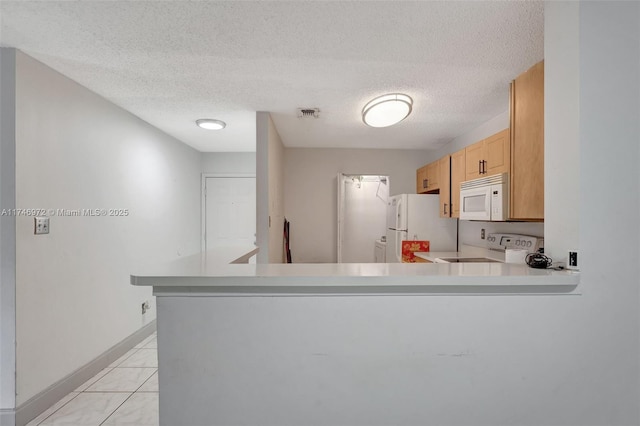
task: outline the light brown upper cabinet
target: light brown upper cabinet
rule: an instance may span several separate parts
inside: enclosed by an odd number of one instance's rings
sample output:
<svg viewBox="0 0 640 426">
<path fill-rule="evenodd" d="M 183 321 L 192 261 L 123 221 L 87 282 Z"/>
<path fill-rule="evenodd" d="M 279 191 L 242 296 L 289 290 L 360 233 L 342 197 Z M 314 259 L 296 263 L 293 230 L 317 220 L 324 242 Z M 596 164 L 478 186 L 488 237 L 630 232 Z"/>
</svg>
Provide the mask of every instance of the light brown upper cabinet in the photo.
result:
<svg viewBox="0 0 640 426">
<path fill-rule="evenodd" d="M 438 181 L 439 187 L 440 211 L 440 217 L 446 218 L 451 217 L 451 184 L 450 180 L 451 164 L 450 162 L 451 156 L 447 155 L 438 161 L 439 177 Z"/>
<path fill-rule="evenodd" d="M 502 173 L 509 173 L 509 220 L 526 221 L 542 221 L 544 217 L 544 62 L 541 61 L 519 76 L 511 83 L 510 98 L 510 128 L 506 129 L 417 170 L 417 193 L 440 193 L 440 217 L 460 217 L 460 183 L 464 181 Z"/>
<path fill-rule="evenodd" d="M 469 180 L 501 173 L 509 172 L 510 166 L 510 132 L 508 128 L 479 142 L 473 144 L 465 148 L 465 180 Z"/>
<path fill-rule="evenodd" d="M 428 191 L 433 191 L 439 189 L 439 181 L 440 175 L 439 168 L 439 164 L 437 161 L 427 165 L 427 171 L 426 171 L 428 183 Z"/>
<path fill-rule="evenodd" d="M 439 165 L 438 160 L 434 162 L 426 165 L 418 169 L 416 173 L 416 193 L 428 193 L 437 191 L 439 188 Z"/>
<path fill-rule="evenodd" d="M 451 154 L 450 168 L 451 196 L 451 217 L 459 218 L 460 214 L 460 183 L 466 180 L 465 177 L 465 148 Z"/>
<path fill-rule="evenodd" d="M 424 166 L 419 168 L 416 172 L 416 193 L 420 194 L 422 193 L 426 193 L 427 189 L 427 175 L 426 170 L 427 166 L 426 165 Z"/>
<path fill-rule="evenodd" d="M 417 170 L 417 193 L 426 193 L 439 194 L 440 206 L 440 217 L 446 218 L 453 217 L 459 217 L 459 204 L 460 182 L 465 181 L 464 149 L 453 154 L 445 156 Z M 437 172 L 437 179 L 433 177 Z M 457 209 L 457 213 L 454 213 L 455 209 Z"/>
<path fill-rule="evenodd" d="M 510 129 L 506 129 L 484 140 L 486 161 L 484 171 L 487 176 L 503 173 L 508 173 L 510 170 Z"/>
<path fill-rule="evenodd" d="M 475 179 L 481 176 L 484 147 L 483 140 L 468 146 L 465 149 L 465 180 Z"/>
<path fill-rule="evenodd" d="M 514 220 L 543 220 L 544 216 L 544 61 L 541 61 L 519 76 L 511 83 L 510 98 L 511 159 L 510 174 L 510 218 Z"/>
</svg>

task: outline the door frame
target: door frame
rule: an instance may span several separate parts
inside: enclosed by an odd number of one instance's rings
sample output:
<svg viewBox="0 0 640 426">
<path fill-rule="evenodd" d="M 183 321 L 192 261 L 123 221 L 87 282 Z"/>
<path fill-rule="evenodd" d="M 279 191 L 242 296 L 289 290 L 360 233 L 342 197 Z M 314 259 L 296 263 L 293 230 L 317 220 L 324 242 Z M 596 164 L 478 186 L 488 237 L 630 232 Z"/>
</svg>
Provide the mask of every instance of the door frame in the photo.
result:
<svg viewBox="0 0 640 426">
<path fill-rule="evenodd" d="M 206 178 L 256 178 L 256 173 L 201 173 L 201 230 L 200 234 L 201 242 L 201 252 L 205 252 L 206 248 Z M 257 222 L 256 224 L 256 231 L 257 229 Z"/>
<path fill-rule="evenodd" d="M 336 225 L 337 229 L 337 263 L 342 263 L 343 251 L 342 246 L 342 242 L 344 231 L 345 212 L 346 204 L 346 180 L 355 176 L 377 176 L 378 178 L 385 177 L 390 190 L 390 176 L 387 174 L 359 173 L 361 174 L 353 173 L 349 173 L 337 172 L 337 221 Z M 392 195 L 388 195 L 389 198 Z"/>
<path fill-rule="evenodd" d="M 345 189 L 344 187 L 346 176 L 348 176 L 344 173 L 338 173 L 337 176 L 337 263 L 342 263 L 342 243 L 344 215 Z"/>
</svg>

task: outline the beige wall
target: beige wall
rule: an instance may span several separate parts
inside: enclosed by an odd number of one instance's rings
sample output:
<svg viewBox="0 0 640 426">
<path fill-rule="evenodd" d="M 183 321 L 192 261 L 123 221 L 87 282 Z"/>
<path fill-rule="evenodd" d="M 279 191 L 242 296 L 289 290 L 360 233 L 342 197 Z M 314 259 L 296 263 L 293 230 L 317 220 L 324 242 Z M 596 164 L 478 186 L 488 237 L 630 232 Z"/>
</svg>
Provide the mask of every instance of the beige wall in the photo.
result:
<svg viewBox="0 0 640 426">
<path fill-rule="evenodd" d="M 212 152 L 210 153 L 202 153 L 202 171 L 205 173 L 256 173 L 256 152 Z"/>
<path fill-rule="evenodd" d="M 455 152 L 505 129 L 510 127 L 508 105 L 509 99 L 505 97 L 505 111 L 500 114 L 468 132 L 453 139 L 441 148 L 434 152 L 433 156 L 433 160 L 436 160 L 444 156 Z"/>
<path fill-rule="evenodd" d="M 283 263 L 283 224 L 285 215 L 284 196 L 284 148 L 279 134 L 270 116 L 269 117 L 268 123 L 269 145 L 268 151 L 269 161 L 269 215 L 270 219 L 269 236 L 269 263 Z"/>
<path fill-rule="evenodd" d="M 430 161 L 430 151 L 414 150 L 337 149 L 286 148 L 284 152 L 285 162 L 284 167 L 285 209 L 287 218 L 291 223 L 291 250 L 294 263 L 331 263 L 337 261 L 337 173 L 385 175 L 390 176 L 390 194 L 415 193 L 416 169 Z"/>
<path fill-rule="evenodd" d="M 268 112 L 256 112 L 256 164 L 257 216 L 257 244 L 260 248 L 257 257 L 257 263 L 283 263 L 283 222 L 285 214 L 284 195 L 284 148 L 280 137 Z"/>
</svg>

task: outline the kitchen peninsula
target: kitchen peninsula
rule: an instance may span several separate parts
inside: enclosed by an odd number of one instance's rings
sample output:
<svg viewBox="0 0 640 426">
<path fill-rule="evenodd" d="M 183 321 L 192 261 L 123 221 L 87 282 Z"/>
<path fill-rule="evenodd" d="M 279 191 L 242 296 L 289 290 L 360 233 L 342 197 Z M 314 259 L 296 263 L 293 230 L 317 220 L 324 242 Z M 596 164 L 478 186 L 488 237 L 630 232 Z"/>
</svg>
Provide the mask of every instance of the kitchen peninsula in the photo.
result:
<svg viewBox="0 0 640 426">
<path fill-rule="evenodd" d="M 458 391 L 460 399 L 477 399 L 480 389 L 468 386 L 468 380 L 481 380 L 487 374 L 506 374 L 501 363 L 488 359 L 483 371 L 470 372 L 467 379 L 459 377 L 467 357 L 478 356 L 488 348 L 477 337 L 478 327 L 499 327 L 506 318 L 495 318 L 490 305 L 497 303 L 520 316 L 518 308 L 526 298 L 557 298 L 559 303 L 572 303 L 580 277 L 577 273 L 530 269 L 523 265 L 504 264 L 221 264 L 219 255 L 194 256 L 131 276 L 132 285 L 152 286 L 157 299 L 160 401 L 160 425 L 256 425 L 344 424 L 357 425 L 391 424 L 400 425 L 418 424 L 426 415 L 438 417 L 437 401 L 445 394 Z"/>
</svg>

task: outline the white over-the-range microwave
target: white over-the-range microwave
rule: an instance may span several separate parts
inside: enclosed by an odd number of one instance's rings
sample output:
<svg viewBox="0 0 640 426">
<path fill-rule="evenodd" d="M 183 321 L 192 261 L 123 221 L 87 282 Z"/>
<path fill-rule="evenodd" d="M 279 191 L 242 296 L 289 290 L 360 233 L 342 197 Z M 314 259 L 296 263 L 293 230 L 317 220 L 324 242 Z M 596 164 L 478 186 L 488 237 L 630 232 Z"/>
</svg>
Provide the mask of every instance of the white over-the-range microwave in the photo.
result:
<svg viewBox="0 0 640 426">
<path fill-rule="evenodd" d="M 460 219 L 465 220 L 494 221 L 506 221 L 508 217 L 508 173 L 494 175 L 467 181 L 461 183 L 460 198 Z"/>
</svg>

